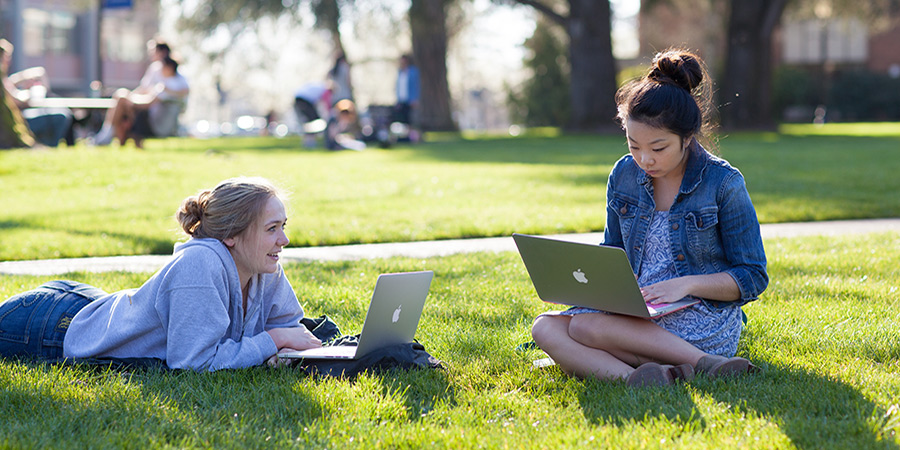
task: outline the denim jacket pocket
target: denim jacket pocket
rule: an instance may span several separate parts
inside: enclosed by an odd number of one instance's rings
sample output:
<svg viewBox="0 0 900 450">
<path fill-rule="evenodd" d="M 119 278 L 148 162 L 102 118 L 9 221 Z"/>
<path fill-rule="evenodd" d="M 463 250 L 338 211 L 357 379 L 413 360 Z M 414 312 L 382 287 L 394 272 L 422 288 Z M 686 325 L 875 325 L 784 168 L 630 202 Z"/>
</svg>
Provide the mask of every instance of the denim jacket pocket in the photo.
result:
<svg viewBox="0 0 900 450">
<path fill-rule="evenodd" d="M 617 195 L 609 200 L 609 207 L 617 216 L 623 243 L 628 243 L 635 226 L 635 219 L 638 213 L 638 202 L 623 196 Z"/>
<path fill-rule="evenodd" d="M 694 250 L 692 254 L 703 254 L 709 252 L 713 253 L 709 259 L 713 260 L 717 260 L 721 255 L 722 250 L 717 228 L 718 222 L 718 206 L 708 206 L 695 211 L 688 212 L 685 216 L 685 225 L 688 245 Z M 722 268 L 714 268 L 718 270 Z"/>
</svg>

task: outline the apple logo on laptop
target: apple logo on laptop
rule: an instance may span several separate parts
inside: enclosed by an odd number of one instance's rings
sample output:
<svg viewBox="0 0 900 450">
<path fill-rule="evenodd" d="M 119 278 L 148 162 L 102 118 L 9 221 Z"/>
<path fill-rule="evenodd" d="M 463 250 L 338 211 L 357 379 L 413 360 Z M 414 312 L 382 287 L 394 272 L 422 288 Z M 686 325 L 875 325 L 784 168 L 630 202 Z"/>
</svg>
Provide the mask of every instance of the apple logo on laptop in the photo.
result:
<svg viewBox="0 0 900 450">
<path fill-rule="evenodd" d="M 394 323 L 398 322 L 399 321 L 402 305 L 399 305 L 397 309 L 393 312 L 392 321 Z"/>
<path fill-rule="evenodd" d="M 573 276 L 577 282 L 587 284 L 588 280 L 585 275 L 581 270 L 580 267 L 579 269 L 573 272 Z"/>
</svg>

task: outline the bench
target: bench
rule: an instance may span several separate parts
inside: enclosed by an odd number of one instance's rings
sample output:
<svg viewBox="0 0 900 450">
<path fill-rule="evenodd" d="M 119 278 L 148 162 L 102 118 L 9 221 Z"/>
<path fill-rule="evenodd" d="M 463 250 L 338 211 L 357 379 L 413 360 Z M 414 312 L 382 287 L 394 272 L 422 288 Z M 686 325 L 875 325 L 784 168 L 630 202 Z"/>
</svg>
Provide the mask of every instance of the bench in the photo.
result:
<svg viewBox="0 0 900 450">
<path fill-rule="evenodd" d="M 80 110 L 85 112 L 73 115 L 73 121 L 65 135 L 65 139 L 68 145 L 74 145 L 75 141 L 75 129 L 76 125 L 83 127 L 87 125 L 90 120 L 93 111 L 97 111 L 110 109 L 116 106 L 117 100 L 113 98 L 91 98 L 61 97 L 45 97 L 43 98 L 31 98 L 28 103 L 29 107 L 42 108 L 67 108 L 73 110 Z"/>
<path fill-rule="evenodd" d="M 29 107 L 63 108 L 78 109 L 108 109 L 116 106 L 116 99 L 110 98 L 78 98 L 56 97 L 48 97 L 41 99 L 32 98 L 29 102 Z"/>
</svg>

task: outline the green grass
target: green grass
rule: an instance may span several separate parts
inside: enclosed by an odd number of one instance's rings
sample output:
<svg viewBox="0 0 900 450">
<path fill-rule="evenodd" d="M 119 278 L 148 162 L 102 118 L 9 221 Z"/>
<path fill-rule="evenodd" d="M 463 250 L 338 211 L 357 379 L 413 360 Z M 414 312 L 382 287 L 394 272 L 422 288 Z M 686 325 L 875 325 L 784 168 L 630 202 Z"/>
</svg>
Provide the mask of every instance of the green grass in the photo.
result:
<svg viewBox="0 0 900 450">
<path fill-rule="evenodd" d="M 438 136 L 427 144 L 341 153 L 301 149 L 297 138 L 174 139 L 149 141 L 144 152 L 131 147 L 93 148 L 78 146 L 50 151 L 0 151 L 0 260 L 167 253 L 181 236 L 172 217 L 182 198 L 237 174 L 266 176 L 290 191 L 288 235 L 294 246 L 327 245 L 508 235 L 513 232 L 540 233 L 601 231 L 605 218 L 605 182 L 613 163 L 626 152 L 623 136 L 556 136 L 549 129 L 521 138 Z M 753 133 L 725 136 L 720 140 L 721 154 L 743 171 L 762 223 L 900 216 L 900 179 L 893 170 L 900 166 L 900 124 L 837 124 L 822 127 L 786 125 L 781 133 Z"/>
<path fill-rule="evenodd" d="M 310 379 L 293 370 L 252 369 L 203 374 L 150 371 L 123 372 L 0 361 L 0 447 L 103 448 L 191 447 L 256 448 L 699 448 L 900 449 L 900 328 L 895 313 L 900 275 L 900 233 L 840 237 L 766 240 L 772 283 L 761 299 L 744 308 L 751 319 L 738 352 L 763 368 L 762 373 L 727 381 L 700 377 L 690 384 L 663 388 L 627 389 L 623 383 L 571 379 L 555 368 L 531 370 L 530 361 L 542 356 L 541 351 L 517 352 L 514 346 L 528 340 L 529 323 L 548 307 L 537 299 L 516 253 L 483 253 L 422 260 L 404 258 L 353 262 L 286 265 L 286 271 L 309 316 L 327 313 L 348 333 L 358 332 L 377 273 L 431 268 L 436 274 L 417 337 L 432 354 L 448 363 L 449 370 L 367 374 L 356 380 Z M 110 291 L 138 286 L 149 274 L 69 274 Z M 51 277 L 1 276 L 0 299 L 38 284 Z"/>
</svg>

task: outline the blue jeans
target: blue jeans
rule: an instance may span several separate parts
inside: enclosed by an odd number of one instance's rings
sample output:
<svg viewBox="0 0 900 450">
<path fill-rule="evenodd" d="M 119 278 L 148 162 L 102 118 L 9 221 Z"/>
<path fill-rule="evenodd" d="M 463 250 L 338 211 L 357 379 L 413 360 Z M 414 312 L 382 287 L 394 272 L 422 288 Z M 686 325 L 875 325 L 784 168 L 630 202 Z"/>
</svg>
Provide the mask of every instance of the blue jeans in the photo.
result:
<svg viewBox="0 0 900 450">
<path fill-rule="evenodd" d="M 63 340 L 68 327 L 76 313 L 91 302 L 108 294 L 100 289 L 81 283 L 70 281 L 51 281 L 36 288 L 9 298 L 0 305 L 0 357 L 18 357 L 47 360 L 60 360 L 63 356 Z"/>
<path fill-rule="evenodd" d="M 44 145 L 52 147 L 57 147 L 60 140 L 64 138 L 70 127 L 72 122 L 72 116 L 71 111 L 67 108 L 27 108 L 22 111 L 22 114 L 35 137 L 38 142 Z"/>
</svg>

